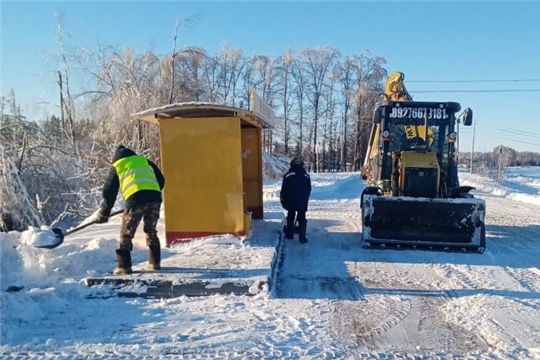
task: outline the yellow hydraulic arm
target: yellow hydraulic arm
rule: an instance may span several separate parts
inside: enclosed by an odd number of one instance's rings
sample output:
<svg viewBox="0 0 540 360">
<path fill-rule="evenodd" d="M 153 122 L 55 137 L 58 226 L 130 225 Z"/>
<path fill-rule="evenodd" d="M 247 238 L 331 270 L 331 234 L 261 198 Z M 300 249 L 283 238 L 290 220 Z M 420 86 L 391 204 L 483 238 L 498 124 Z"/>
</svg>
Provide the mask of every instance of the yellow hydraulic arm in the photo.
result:
<svg viewBox="0 0 540 360">
<path fill-rule="evenodd" d="M 404 84 L 404 74 L 401 72 L 392 72 L 388 77 L 385 88 L 385 96 L 388 101 L 411 101 L 413 100 L 406 88 Z"/>
<path fill-rule="evenodd" d="M 404 79 L 405 75 L 401 72 L 397 71 L 390 74 L 385 84 L 385 90 L 384 97 L 386 101 L 411 101 L 412 99 L 404 84 Z M 378 151 L 378 147 L 377 143 L 379 136 L 379 124 L 375 124 L 371 130 L 367 153 L 362 170 L 361 177 L 366 181 L 373 170 L 371 162 L 376 156 Z"/>
</svg>

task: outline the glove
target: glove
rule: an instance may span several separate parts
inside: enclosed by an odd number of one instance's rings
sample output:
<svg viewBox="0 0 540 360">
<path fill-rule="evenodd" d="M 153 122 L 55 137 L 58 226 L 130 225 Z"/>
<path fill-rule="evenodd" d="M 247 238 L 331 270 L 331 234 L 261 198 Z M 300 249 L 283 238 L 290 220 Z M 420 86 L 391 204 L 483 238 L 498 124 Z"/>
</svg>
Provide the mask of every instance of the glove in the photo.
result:
<svg viewBox="0 0 540 360">
<path fill-rule="evenodd" d="M 100 212 L 98 212 L 96 216 L 95 224 L 96 223 L 98 224 L 107 223 L 109 219 L 109 216 L 105 216 Z"/>
</svg>

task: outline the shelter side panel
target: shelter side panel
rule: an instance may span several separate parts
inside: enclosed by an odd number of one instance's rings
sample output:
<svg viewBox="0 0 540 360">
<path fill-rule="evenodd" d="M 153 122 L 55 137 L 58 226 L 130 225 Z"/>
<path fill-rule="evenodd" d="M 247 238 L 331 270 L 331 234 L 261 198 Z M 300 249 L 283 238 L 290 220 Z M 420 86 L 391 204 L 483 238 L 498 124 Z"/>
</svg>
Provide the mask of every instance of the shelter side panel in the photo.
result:
<svg viewBox="0 0 540 360">
<path fill-rule="evenodd" d="M 243 179 L 243 185 L 247 200 L 247 210 L 252 212 L 253 219 L 263 219 L 263 187 L 262 164 L 261 129 L 257 128 L 242 128 L 242 157 Z"/>
<path fill-rule="evenodd" d="M 181 238 L 205 234 L 232 233 L 238 234 L 243 232 L 243 191 L 241 141 L 239 119 L 234 117 L 220 118 L 160 119 L 160 131 L 162 150 L 162 165 L 166 183 L 164 191 L 165 221 L 168 243 L 170 232 Z"/>
</svg>

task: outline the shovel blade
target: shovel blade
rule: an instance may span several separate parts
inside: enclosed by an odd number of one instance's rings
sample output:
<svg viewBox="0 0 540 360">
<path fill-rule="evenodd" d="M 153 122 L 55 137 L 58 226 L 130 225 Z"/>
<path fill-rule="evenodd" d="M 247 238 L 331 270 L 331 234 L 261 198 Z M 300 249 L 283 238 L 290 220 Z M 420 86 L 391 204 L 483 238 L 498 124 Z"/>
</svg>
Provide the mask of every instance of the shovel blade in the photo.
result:
<svg viewBox="0 0 540 360">
<path fill-rule="evenodd" d="M 86 219 L 83 223 L 74 228 L 70 229 L 64 233 L 60 228 L 52 228 L 53 236 L 51 236 L 52 240 L 41 244 L 33 244 L 33 247 L 38 248 L 49 249 L 53 249 L 57 247 L 63 243 L 66 236 L 86 228 L 91 225 L 98 223 L 96 219 Z M 124 210 L 122 209 L 111 213 L 109 217 L 115 216 L 124 212 Z"/>
<path fill-rule="evenodd" d="M 62 230 L 58 228 L 54 228 L 51 230 L 54 234 L 54 237 L 52 242 L 51 243 L 43 244 L 34 244 L 33 247 L 38 248 L 49 249 L 53 249 L 57 247 L 63 243 L 64 242 L 64 238 L 65 236 Z"/>
</svg>

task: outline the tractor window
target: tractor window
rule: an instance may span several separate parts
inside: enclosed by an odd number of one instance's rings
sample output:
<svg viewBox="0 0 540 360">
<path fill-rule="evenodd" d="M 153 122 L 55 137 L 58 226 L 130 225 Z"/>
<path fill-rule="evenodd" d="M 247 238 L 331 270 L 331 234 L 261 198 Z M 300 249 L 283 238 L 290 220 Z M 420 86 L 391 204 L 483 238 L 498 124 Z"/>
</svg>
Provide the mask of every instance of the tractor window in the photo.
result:
<svg viewBox="0 0 540 360">
<path fill-rule="evenodd" d="M 387 129 L 390 133 L 390 145 L 389 150 L 390 152 L 395 151 L 412 151 L 421 146 L 425 145 L 426 130 L 424 125 L 412 125 L 392 124 L 388 124 Z M 446 126 L 436 125 L 428 126 L 427 137 L 429 141 L 428 147 L 428 151 L 433 152 L 443 151 L 443 149 L 446 130 Z"/>
</svg>

